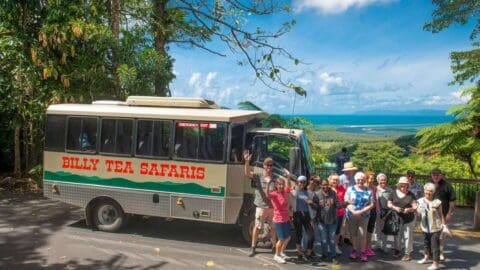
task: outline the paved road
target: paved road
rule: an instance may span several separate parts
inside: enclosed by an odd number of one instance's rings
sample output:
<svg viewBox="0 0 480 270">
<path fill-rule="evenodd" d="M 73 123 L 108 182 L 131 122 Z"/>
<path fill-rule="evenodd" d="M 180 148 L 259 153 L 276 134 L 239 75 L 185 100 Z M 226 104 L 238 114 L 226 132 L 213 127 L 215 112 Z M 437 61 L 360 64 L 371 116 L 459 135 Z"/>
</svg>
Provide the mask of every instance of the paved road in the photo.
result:
<svg viewBox="0 0 480 270">
<path fill-rule="evenodd" d="M 279 265 L 273 262 L 271 253 L 265 249 L 254 258 L 247 258 L 248 249 L 240 237 L 237 226 L 232 226 L 175 220 L 170 222 L 165 219 L 134 217 L 126 228 L 119 233 L 108 233 L 93 231 L 85 226 L 81 210 L 63 203 L 51 201 L 36 195 L 14 195 L 3 192 L 0 196 L 0 269 L 115 269 L 119 270 L 162 269 L 332 269 L 328 263 L 306 264 L 297 264 L 291 261 L 285 265 Z M 452 238 L 447 249 L 447 259 L 444 269 L 480 269 L 480 238 Z M 426 266 L 420 266 L 412 262 L 405 263 L 393 260 L 389 255 L 375 257 L 368 263 L 350 262 L 344 255 L 340 260 L 342 269 L 426 269 Z M 416 249 L 421 249 L 421 235 L 417 233 L 415 245 Z M 417 253 L 414 258 L 419 259 L 421 255 Z M 347 245 L 344 250 L 350 250 Z"/>
</svg>

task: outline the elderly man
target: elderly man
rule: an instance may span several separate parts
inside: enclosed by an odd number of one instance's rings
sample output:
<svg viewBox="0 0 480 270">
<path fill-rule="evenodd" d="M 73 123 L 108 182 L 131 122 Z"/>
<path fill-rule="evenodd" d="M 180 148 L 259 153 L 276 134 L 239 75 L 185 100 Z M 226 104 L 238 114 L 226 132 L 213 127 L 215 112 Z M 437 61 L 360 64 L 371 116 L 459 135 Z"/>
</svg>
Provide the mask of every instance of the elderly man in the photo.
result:
<svg viewBox="0 0 480 270">
<path fill-rule="evenodd" d="M 349 186 L 351 186 L 355 185 L 354 175 L 357 170 L 357 169 L 353 164 L 353 162 L 346 162 L 344 163 L 343 174 L 340 176 L 339 181 L 339 185 L 341 185 L 347 190 Z"/>
<path fill-rule="evenodd" d="M 418 199 L 422 197 L 423 197 L 423 187 L 415 181 L 415 171 L 411 170 L 408 170 L 406 174 L 409 184 L 409 188 L 408 190 L 414 194 L 417 200 Z"/>
<path fill-rule="evenodd" d="M 442 203 L 442 210 L 446 223 L 450 222 L 452 219 L 456 203 L 455 204 L 456 198 L 455 191 L 449 183 L 443 179 L 443 175 L 440 169 L 436 168 L 431 171 L 431 183 L 435 184 L 436 190 L 434 196 L 435 199 L 439 199 Z M 442 234 L 440 241 L 440 261 L 444 261 L 445 259 L 443 251 L 445 243 L 445 238 Z"/>
</svg>

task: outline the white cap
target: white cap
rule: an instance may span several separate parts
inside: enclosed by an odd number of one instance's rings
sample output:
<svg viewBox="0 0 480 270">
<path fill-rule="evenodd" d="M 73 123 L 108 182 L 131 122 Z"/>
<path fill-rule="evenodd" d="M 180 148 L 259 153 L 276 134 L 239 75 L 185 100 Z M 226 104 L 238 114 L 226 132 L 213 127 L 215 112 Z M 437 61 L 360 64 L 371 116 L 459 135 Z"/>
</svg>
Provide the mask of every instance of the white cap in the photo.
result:
<svg viewBox="0 0 480 270">
<path fill-rule="evenodd" d="M 302 182 L 308 181 L 306 180 L 308 179 L 304 176 L 302 175 L 298 177 L 297 180 L 297 181 Z"/>
</svg>

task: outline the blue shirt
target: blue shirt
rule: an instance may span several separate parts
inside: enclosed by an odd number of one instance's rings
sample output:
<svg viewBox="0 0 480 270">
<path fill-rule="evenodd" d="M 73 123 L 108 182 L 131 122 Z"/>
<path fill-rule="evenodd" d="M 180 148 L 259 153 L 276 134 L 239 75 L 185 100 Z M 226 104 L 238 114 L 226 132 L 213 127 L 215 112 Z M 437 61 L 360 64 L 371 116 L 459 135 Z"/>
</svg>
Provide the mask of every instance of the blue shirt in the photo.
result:
<svg viewBox="0 0 480 270">
<path fill-rule="evenodd" d="M 309 212 L 309 208 L 307 203 L 306 202 L 307 199 L 309 199 L 309 195 L 307 190 L 299 190 L 297 191 L 296 200 L 296 207 L 295 211 Z"/>
<path fill-rule="evenodd" d="M 372 194 L 372 190 L 366 187 L 363 191 L 359 191 L 361 190 L 355 188 L 355 186 L 350 186 L 352 187 L 349 187 L 345 195 L 345 200 L 348 201 L 352 201 L 354 210 L 360 210 L 372 202 L 373 195 Z M 368 219 L 370 211 L 364 212 L 361 216 Z M 347 217 L 352 217 L 353 215 L 347 208 Z"/>
</svg>

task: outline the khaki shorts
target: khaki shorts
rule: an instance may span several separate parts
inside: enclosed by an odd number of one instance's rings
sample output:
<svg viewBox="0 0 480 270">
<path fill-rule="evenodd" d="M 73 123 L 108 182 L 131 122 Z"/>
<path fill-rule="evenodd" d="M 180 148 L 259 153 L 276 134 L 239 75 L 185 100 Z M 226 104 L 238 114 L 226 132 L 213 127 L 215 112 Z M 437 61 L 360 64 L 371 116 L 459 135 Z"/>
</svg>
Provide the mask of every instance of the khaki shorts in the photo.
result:
<svg viewBox="0 0 480 270">
<path fill-rule="evenodd" d="M 255 219 L 255 227 L 259 229 L 262 229 L 264 224 L 267 223 L 271 226 L 272 225 L 273 213 L 273 208 L 262 208 L 258 207 L 256 208 Z"/>
</svg>

